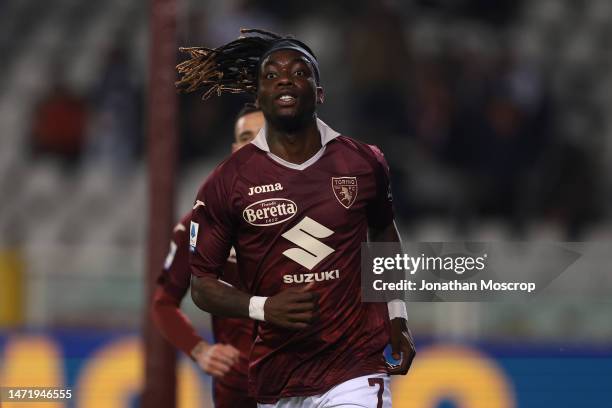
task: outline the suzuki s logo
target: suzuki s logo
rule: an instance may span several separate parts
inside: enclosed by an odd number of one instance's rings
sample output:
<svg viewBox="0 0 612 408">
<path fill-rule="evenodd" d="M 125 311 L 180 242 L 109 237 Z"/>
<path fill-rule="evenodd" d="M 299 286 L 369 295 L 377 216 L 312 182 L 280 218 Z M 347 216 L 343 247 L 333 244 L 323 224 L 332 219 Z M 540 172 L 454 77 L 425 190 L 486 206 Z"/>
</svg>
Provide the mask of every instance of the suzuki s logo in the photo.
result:
<svg viewBox="0 0 612 408">
<path fill-rule="evenodd" d="M 300 247 L 298 248 L 291 248 L 283 252 L 284 255 L 306 268 L 311 270 L 325 258 L 336 250 L 318 240 L 332 235 L 333 231 L 322 225 L 309 217 L 305 217 L 301 221 L 281 236 Z"/>
<path fill-rule="evenodd" d="M 243 210 L 243 218 L 250 224 L 256 226 L 269 226 L 279 224 L 292 218 L 297 212 L 297 206 L 292 200 L 281 198 L 271 198 L 269 199 L 261 200 L 250 205 Z"/>
</svg>

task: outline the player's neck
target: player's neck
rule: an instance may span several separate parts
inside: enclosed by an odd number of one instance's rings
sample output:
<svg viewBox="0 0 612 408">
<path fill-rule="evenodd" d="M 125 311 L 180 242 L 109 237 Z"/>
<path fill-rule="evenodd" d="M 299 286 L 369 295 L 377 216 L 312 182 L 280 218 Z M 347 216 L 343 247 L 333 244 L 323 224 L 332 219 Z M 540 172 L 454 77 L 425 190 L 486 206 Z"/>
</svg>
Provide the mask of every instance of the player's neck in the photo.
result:
<svg viewBox="0 0 612 408">
<path fill-rule="evenodd" d="M 321 146 L 321 137 L 317 127 L 316 118 L 315 116 L 312 121 L 310 121 L 301 127 L 289 130 L 278 127 L 268 122 L 266 128 L 266 138 L 271 153 L 290 163 L 301 164 L 308 160 L 320 150 Z"/>
</svg>

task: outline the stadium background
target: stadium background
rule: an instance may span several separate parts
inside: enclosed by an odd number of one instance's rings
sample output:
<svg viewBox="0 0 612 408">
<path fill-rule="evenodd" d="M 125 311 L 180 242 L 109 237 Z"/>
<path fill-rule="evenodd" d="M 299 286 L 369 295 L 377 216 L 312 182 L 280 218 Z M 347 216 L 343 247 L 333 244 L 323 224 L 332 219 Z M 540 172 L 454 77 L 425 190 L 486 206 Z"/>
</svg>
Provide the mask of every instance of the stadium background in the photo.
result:
<svg viewBox="0 0 612 408">
<path fill-rule="evenodd" d="M 259 27 L 292 34 L 310 44 L 319 57 L 327 98 L 319 116 L 341 132 L 381 146 L 391 166 L 398 221 L 405 240 L 483 240 L 608 241 L 612 234 L 610 216 L 612 145 L 612 2 L 605 0 L 488 1 L 484 0 L 343 1 L 332 2 L 184 0 L 179 2 L 177 32 L 179 45 L 218 45 L 236 37 L 239 27 Z M 4 385 L 52 385 L 72 387 L 76 395 L 71 403 L 39 405 L 50 407 L 136 407 L 143 380 L 141 334 L 144 312 L 148 209 L 146 147 L 149 59 L 149 5 L 143 1 L 0 0 L 0 195 L 0 383 Z M 418 340 L 419 354 L 411 374 L 394 382 L 394 406 L 415 408 L 600 407 L 612 401 L 612 305 L 582 298 L 520 304 L 436 303 L 409 304 L 410 325 Z M 179 97 L 179 149 L 176 216 L 190 208 L 198 184 L 229 151 L 233 117 L 246 98 L 229 95 L 202 103 L 197 96 Z M 207 406 L 210 396 L 208 377 L 200 376 L 192 363 L 180 360 L 179 407 Z M 183 306 L 204 335 L 210 336 L 209 320 L 186 298 Z"/>
</svg>

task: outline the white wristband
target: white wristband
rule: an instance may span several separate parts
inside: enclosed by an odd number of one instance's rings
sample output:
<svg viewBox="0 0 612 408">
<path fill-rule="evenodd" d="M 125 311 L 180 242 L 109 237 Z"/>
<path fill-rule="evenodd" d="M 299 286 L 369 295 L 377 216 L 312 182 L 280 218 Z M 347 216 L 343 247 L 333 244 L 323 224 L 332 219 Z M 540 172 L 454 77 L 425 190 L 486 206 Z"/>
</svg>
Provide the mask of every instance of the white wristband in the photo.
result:
<svg viewBox="0 0 612 408">
<path fill-rule="evenodd" d="M 249 302 L 249 318 L 256 320 L 265 321 L 264 310 L 264 305 L 268 297 L 252 296 Z"/>
<path fill-rule="evenodd" d="M 391 320 L 395 318 L 402 318 L 408 320 L 407 310 L 404 301 L 399 299 L 395 299 L 388 302 L 387 303 L 389 315 L 389 319 Z"/>
</svg>

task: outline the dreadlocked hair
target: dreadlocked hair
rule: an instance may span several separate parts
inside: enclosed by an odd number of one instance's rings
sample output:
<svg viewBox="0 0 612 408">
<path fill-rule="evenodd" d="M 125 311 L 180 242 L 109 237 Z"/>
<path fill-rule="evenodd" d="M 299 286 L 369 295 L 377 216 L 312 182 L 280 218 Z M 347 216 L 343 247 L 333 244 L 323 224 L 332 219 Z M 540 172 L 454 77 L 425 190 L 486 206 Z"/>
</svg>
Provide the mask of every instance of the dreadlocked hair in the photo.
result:
<svg viewBox="0 0 612 408">
<path fill-rule="evenodd" d="M 202 99 L 206 100 L 215 94 L 219 96 L 223 93 L 255 93 L 257 86 L 257 75 L 260 58 L 269 48 L 275 42 L 284 38 L 274 33 L 258 29 L 240 29 L 241 35 L 238 39 L 217 48 L 197 47 L 182 47 L 178 50 L 189 54 L 191 58 L 175 66 L 181 78 L 174 83 L 181 93 L 188 93 L 205 90 Z M 247 36 L 243 34 L 257 34 Z"/>
</svg>

